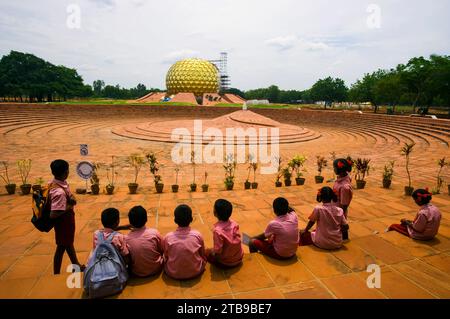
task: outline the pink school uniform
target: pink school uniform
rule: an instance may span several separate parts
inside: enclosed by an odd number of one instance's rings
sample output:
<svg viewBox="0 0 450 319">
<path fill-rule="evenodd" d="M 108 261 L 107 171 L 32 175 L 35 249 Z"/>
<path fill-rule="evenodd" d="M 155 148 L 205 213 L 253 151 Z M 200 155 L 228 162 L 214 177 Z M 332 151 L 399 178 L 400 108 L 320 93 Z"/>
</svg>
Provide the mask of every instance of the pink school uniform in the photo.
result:
<svg viewBox="0 0 450 319">
<path fill-rule="evenodd" d="M 50 189 L 49 193 L 51 204 L 51 211 L 61 211 L 62 213 L 54 214 L 49 215 L 56 220 L 54 228 L 55 232 L 55 240 L 57 245 L 66 246 L 70 246 L 74 244 L 75 230 L 75 215 L 73 209 L 67 210 L 68 198 L 72 196 L 69 185 L 66 181 L 62 181 L 54 179 L 49 183 L 55 186 Z"/>
<path fill-rule="evenodd" d="M 164 262 L 165 260 L 164 270 L 168 276 L 177 279 L 189 279 L 199 275 L 205 270 L 206 260 L 204 242 L 202 237 L 199 232 L 188 227 L 178 227 L 176 231 L 168 233 L 163 240 Z"/>
<path fill-rule="evenodd" d="M 407 226 L 408 232 L 411 238 L 419 240 L 431 240 L 437 235 L 440 224 L 441 218 L 441 214 L 438 208 L 430 203 L 421 207 L 416 217 L 412 226 Z"/>
<path fill-rule="evenodd" d="M 144 277 L 158 273 L 162 269 L 163 263 L 163 259 L 162 238 L 159 232 L 155 229 L 144 227 L 132 230 L 125 238 L 126 243 L 130 252 L 131 262 L 131 270 L 134 275 Z"/>
<path fill-rule="evenodd" d="M 243 255 L 243 251 L 241 243 L 241 235 L 239 229 L 239 225 L 235 222 L 231 220 L 226 221 L 220 221 L 214 224 L 213 236 L 214 246 L 214 251 L 219 260 L 221 264 L 232 267 L 237 265 L 242 262 Z"/>
<path fill-rule="evenodd" d="M 352 181 L 351 176 L 347 175 L 343 177 L 338 177 L 335 182 L 333 187 L 333 191 L 337 194 L 338 200 L 336 204 L 339 207 L 341 207 L 350 205 L 353 195 Z"/>
<path fill-rule="evenodd" d="M 299 240 L 298 221 L 297 215 L 293 211 L 284 215 L 277 216 L 274 220 L 270 221 L 265 231 L 265 235 L 272 243 L 275 251 L 279 256 L 288 258 L 296 254 L 297 249 Z"/>
<path fill-rule="evenodd" d="M 342 235 L 341 226 L 348 224 L 342 209 L 331 203 L 324 203 L 315 207 L 309 219 L 310 221 L 317 222 L 316 230 L 311 233 L 311 238 L 314 244 L 319 248 L 331 250 L 340 248 L 342 245 Z"/>
</svg>

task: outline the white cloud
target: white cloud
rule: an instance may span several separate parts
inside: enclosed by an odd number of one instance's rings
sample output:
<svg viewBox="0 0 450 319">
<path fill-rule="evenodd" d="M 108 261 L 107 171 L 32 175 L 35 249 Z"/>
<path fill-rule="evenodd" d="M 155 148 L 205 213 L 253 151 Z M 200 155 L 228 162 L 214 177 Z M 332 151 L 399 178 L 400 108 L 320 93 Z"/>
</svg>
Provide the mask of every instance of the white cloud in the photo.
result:
<svg viewBox="0 0 450 319">
<path fill-rule="evenodd" d="M 300 43 L 300 45 L 304 50 L 309 51 L 321 51 L 326 50 L 330 48 L 330 46 L 323 42 L 317 41 L 313 41 L 301 40 Z"/>
<path fill-rule="evenodd" d="M 167 54 L 165 56 L 162 62 L 165 64 L 171 64 L 176 62 L 176 61 L 188 58 L 197 57 L 199 56 L 199 52 L 189 49 L 181 49 L 183 50 L 174 51 Z"/>
<path fill-rule="evenodd" d="M 289 36 L 282 36 L 270 39 L 265 41 L 266 44 L 275 48 L 280 51 L 283 51 L 291 49 L 295 46 L 298 41 L 296 36 L 292 35 L 287 35 Z"/>
</svg>

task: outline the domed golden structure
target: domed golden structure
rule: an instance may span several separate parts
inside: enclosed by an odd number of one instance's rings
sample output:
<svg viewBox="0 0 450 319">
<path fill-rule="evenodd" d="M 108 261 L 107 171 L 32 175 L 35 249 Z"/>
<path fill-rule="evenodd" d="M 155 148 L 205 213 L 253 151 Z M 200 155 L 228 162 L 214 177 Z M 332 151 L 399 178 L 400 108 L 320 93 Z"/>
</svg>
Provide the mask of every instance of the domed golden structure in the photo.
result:
<svg viewBox="0 0 450 319">
<path fill-rule="evenodd" d="M 192 93 L 196 96 L 201 96 L 205 93 L 219 93 L 220 79 L 218 69 L 210 62 L 202 59 L 192 58 L 183 60 L 179 61 L 172 65 L 167 74 L 166 79 L 167 94 L 170 95 L 180 93 Z"/>
</svg>

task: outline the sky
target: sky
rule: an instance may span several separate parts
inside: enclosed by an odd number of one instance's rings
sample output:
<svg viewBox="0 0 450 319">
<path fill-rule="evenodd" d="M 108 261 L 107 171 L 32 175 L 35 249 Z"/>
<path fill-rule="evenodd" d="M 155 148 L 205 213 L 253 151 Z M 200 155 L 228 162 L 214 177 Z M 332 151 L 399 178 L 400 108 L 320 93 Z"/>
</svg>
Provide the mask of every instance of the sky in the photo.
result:
<svg viewBox="0 0 450 319">
<path fill-rule="evenodd" d="M 173 62 L 188 57 L 218 59 L 222 51 L 228 52 L 228 71 L 232 86 L 244 90 L 277 85 L 282 89 L 307 89 L 319 79 L 329 76 L 343 78 L 348 86 L 366 73 L 382 68 L 389 69 L 416 56 L 428 56 L 432 54 L 450 54 L 450 0 L 370 0 L 306 1 L 300 0 L 101 0 L 0 0 L 0 57 L 13 50 L 31 53 L 55 64 L 75 68 L 88 84 L 101 78 L 105 83 L 130 88 L 142 83 L 149 87 L 165 88 L 165 75 Z"/>
</svg>

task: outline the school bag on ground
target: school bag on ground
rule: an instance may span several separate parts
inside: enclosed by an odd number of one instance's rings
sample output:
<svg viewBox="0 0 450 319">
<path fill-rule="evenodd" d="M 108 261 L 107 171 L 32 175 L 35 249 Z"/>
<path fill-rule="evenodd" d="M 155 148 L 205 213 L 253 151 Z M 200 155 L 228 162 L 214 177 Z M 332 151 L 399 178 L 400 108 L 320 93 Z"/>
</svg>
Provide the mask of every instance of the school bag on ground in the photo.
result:
<svg viewBox="0 0 450 319">
<path fill-rule="evenodd" d="M 54 226 L 54 221 L 50 217 L 51 207 L 50 190 L 59 187 L 55 184 L 51 184 L 43 187 L 41 189 L 33 191 L 32 200 L 32 207 L 33 215 L 31 219 L 32 224 L 41 232 L 49 232 Z"/>
<path fill-rule="evenodd" d="M 84 288 L 86 293 L 89 298 L 100 298 L 113 295 L 119 293 L 125 288 L 128 277 L 128 273 L 123 258 L 112 244 L 112 240 L 117 232 L 110 234 L 109 238 L 105 238 L 104 233 L 99 231 L 98 236 L 98 243 L 92 255 L 84 272 Z"/>
</svg>

